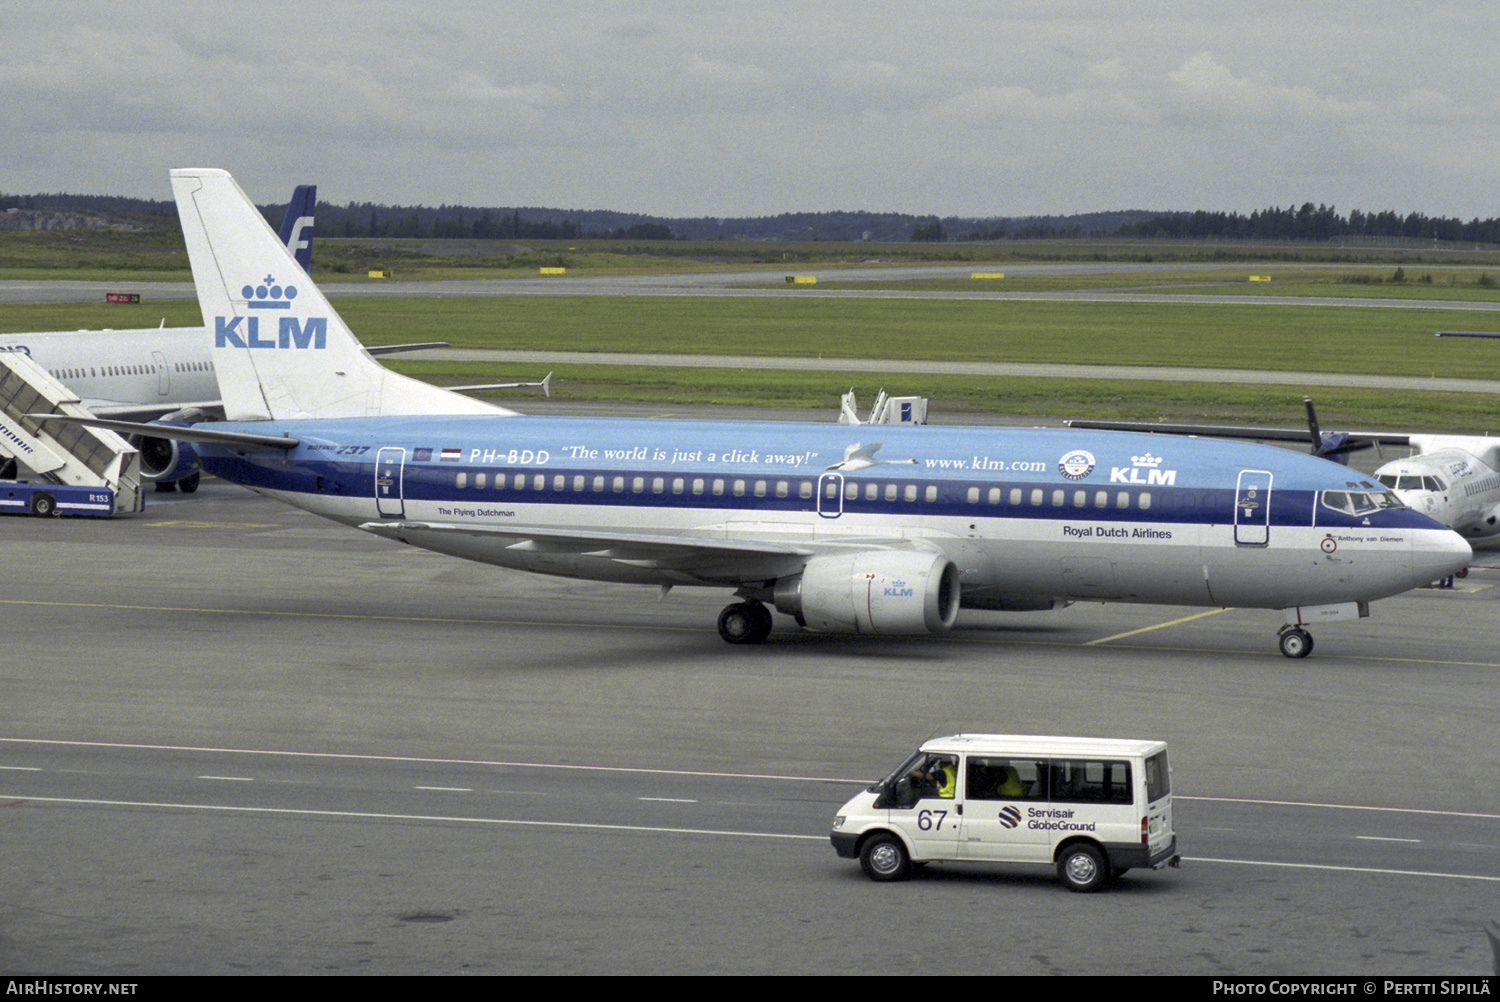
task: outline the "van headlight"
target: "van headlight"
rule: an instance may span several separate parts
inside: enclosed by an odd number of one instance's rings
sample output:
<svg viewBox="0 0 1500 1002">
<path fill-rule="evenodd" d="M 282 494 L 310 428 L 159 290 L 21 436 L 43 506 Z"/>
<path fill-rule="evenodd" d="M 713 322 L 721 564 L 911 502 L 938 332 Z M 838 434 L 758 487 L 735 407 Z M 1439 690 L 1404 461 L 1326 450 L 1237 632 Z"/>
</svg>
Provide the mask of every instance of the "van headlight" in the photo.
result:
<svg viewBox="0 0 1500 1002">
<path fill-rule="evenodd" d="M 841 828 L 845 823 L 847 816 L 839 815 L 834 818 L 833 828 L 836 829 Z"/>
</svg>

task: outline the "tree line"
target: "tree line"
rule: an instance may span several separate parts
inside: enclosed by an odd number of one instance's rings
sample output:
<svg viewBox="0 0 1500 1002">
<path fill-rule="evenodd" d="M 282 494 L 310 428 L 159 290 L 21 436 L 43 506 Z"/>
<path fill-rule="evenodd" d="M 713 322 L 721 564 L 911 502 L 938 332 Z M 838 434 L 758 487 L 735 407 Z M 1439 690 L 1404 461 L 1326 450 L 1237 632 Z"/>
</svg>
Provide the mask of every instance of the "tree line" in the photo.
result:
<svg viewBox="0 0 1500 1002">
<path fill-rule="evenodd" d="M 1347 216 L 1339 215 L 1333 206 L 1306 204 L 1299 206 L 1273 207 L 1248 214 L 1202 211 L 1165 213 L 1122 226 L 1116 235 L 1125 238 L 1148 239 L 1199 239 L 1327 242 L 1331 241 L 1369 239 L 1428 239 L 1453 242 L 1500 243 L 1500 219 L 1474 219 L 1466 222 L 1458 218 L 1429 216 L 1415 212 L 1403 215 L 1390 210 L 1378 212 L 1351 211 Z"/>
<path fill-rule="evenodd" d="M 1345 216 L 1329 205 L 1274 206 L 1245 215 L 1237 212 L 1156 212 L 1132 210 L 1065 215 L 1006 217 L 962 217 L 852 211 L 792 212 L 760 217 L 662 217 L 605 210 L 568 210 L 538 207 L 394 206 L 365 202 L 317 203 L 317 233 L 329 237 L 508 240 L 513 241 L 601 238 L 645 240 L 876 241 L 964 242 L 1092 238 L 1306 242 L 1422 240 L 1500 244 L 1500 218 L 1468 220 L 1413 213 L 1351 211 Z M 0 209 L 84 212 L 132 218 L 147 225 L 175 226 L 176 210 L 173 201 L 73 194 L 0 195 Z M 278 226 L 286 205 L 261 206 L 270 224 Z"/>
</svg>

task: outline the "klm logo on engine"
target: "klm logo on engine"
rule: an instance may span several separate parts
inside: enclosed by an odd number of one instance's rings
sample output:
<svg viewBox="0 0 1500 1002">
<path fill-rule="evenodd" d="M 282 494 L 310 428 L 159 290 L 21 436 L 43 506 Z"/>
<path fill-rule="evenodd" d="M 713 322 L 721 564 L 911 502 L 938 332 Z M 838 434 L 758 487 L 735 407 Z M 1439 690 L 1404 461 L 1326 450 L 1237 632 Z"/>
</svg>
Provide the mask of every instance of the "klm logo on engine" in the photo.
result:
<svg viewBox="0 0 1500 1002">
<path fill-rule="evenodd" d="M 914 590 L 903 581 L 895 581 L 884 588 L 884 596 L 889 597 L 910 597 L 914 596 Z"/>
<path fill-rule="evenodd" d="M 1159 468 L 1162 458 L 1147 453 L 1140 456 L 1132 456 L 1132 467 L 1111 467 L 1110 482 L 1143 485 L 1171 486 L 1175 484 L 1176 470 L 1164 470 Z"/>
<path fill-rule="evenodd" d="M 252 315 L 246 317 L 215 317 L 215 346 L 254 349 L 325 349 L 327 340 L 327 318 L 281 316 L 273 332 L 269 324 L 263 334 L 260 316 Z M 247 310 L 290 310 L 299 292 L 294 285 L 278 285 L 270 274 L 258 285 L 245 285 L 241 291 Z"/>
</svg>

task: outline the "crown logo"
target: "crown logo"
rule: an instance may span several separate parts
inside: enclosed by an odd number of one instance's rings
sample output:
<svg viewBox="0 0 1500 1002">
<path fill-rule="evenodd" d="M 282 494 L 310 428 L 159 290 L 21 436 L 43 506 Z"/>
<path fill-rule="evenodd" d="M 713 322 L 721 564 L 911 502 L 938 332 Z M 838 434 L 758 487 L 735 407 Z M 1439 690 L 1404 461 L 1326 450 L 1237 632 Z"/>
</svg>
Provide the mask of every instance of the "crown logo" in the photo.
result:
<svg viewBox="0 0 1500 1002">
<path fill-rule="evenodd" d="M 296 298 L 298 291 L 296 287 L 291 285 L 283 286 L 275 283 L 274 276 L 268 274 L 258 286 L 244 285 L 241 291 L 249 309 L 290 309 L 292 300 Z"/>
<path fill-rule="evenodd" d="M 1132 457 L 1133 464 L 1140 467 L 1155 468 L 1159 467 L 1162 461 L 1161 457 L 1153 456 L 1149 452 L 1142 455 Z"/>
</svg>

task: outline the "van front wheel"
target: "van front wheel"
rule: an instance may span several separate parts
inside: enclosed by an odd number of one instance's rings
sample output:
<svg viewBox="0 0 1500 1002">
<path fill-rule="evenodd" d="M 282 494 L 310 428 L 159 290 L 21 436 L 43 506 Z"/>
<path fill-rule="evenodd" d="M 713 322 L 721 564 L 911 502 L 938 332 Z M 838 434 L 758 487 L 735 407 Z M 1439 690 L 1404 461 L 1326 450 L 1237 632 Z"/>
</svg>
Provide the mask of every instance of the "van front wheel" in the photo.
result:
<svg viewBox="0 0 1500 1002">
<path fill-rule="evenodd" d="M 863 870 L 870 879 L 878 881 L 896 881 L 905 879 L 910 875 L 911 863 L 903 843 L 897 837 L 887 834 L 872 836 L 861 849 L 860 859 Z"/>
<path fill-rule="evenodd" d="M 1104 886 L 1108 879 L 1109 872 L 1102 854 L 1097 848 L 1085 842 L 1068 847 L 1059 858 L 1057 865 L 1059 877 L 1070 890 L 1077 892 L 1093 892 Z"/>
</svg>

